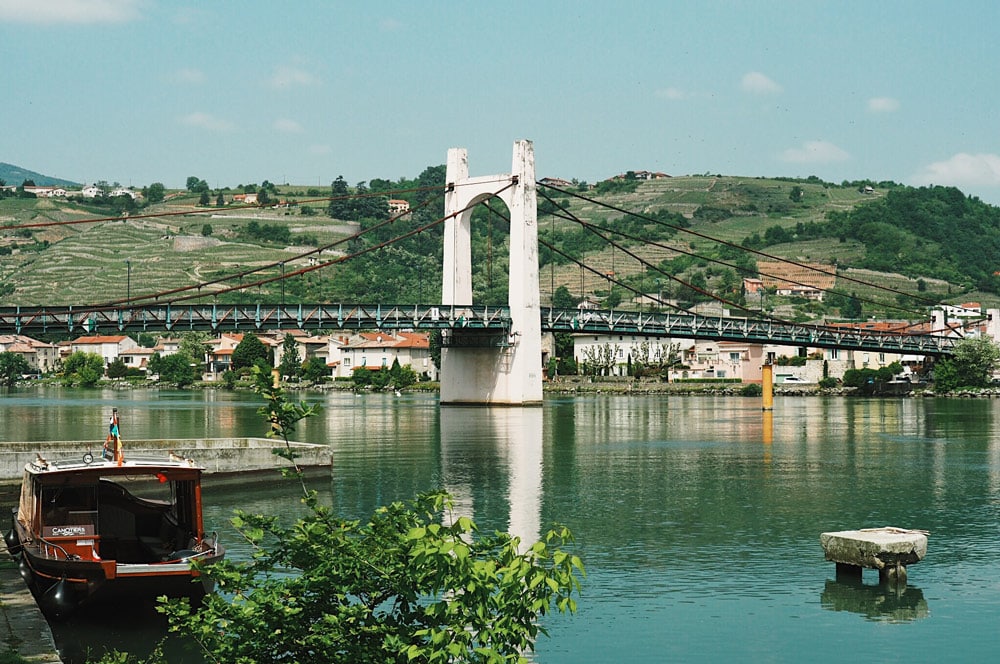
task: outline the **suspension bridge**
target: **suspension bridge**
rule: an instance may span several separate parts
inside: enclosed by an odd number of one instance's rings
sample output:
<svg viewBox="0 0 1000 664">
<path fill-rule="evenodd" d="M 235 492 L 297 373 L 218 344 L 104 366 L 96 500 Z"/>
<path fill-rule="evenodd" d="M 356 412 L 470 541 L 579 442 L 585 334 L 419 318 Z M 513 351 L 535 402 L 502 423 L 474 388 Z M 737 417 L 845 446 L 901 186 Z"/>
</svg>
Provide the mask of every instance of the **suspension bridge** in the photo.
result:
<svg viewBox="0 0 1000 664">
<path fill-rule="evenodd" d="M 516 405 L 541 403 L 541 336 L 542 332 L 630 335 L 883 352 L 941 357 L 953 353 L 955 338 L 942 334 L 910 334 L 908 329 L 886 332 L 842 326 L 809 325 L 765 316 L 706 316 L 654 299 L 674 311 L 593 310 L 541 307 L 539 289 L 539 245 L 615 285 L 640 293 L 611 274 L 573 259 L 554 245 L 540 241 L 533 146 L 529 140 L 514 143 L 511 173 L 470 178 L 466 150 L 449 149 L 444 194 L 444 217 L 335 260 L 320 260 L 324 246 L 304 253 L 297 258 L 311 257 L 309 266 L 286 272 L 284 261 L 266 267 L 281 266 L 281 275 L 243 282 L 260 271 L 261 267 L 190 286 L 96 305 L 27 307 L 0 306 L 0 334 L 96 334 L 165 331 L 253 332 L 294 328 L 317 331 L 360 330 L 434 330 L 442 332 L 441 403 L 506 404 Z M 205 304 L 203 299 L 289 279 L 343 262 L 345 258 L 380 249 L 438 225 L 444 223 L 441 302 L 429 304 L 293 303 Z M 507 303 L 501 307 L 474 304 L 471 222 L 473 208 L 494 199 L 502 200 L 509 212 L 509 266 Z M 743 308 L 666 272 L 611 236 L 661 246 L 679 254 L 692 253 L 679 246 L 670 246 L 588 224 L 546 194 L 551 213 L 572 220 L 617 250 L 667 278 L 737 309 Z M 681 228 L 675 229 L 766 257 L 770 256 Z M 352 240 L 396 220 L 398 216 L 359 232 Z M 559 196 L 581 196 L 574 192 L 547 186 Z M 719 259 L 712 259 L 726 267 L 744 269 Z"/>
<path fill-rule="evenodd" d="M 252 304 L 240 305 L 204 304 L 174 305 L 142 305 L 123 308 L 53 307 L 0 307 L 0 334 L 98 334 L 152 332 L 263 332 L 295 328 L 319 332 L 378 330 L 450 331 L 452 345 L 486 345 L 504 348 L 516 337 L 508 307 L 479 305 L 471 306 L 352 304 Z M 606 335 L 615 334 L 769 344 L 936 356 L 950 355 L 956 339 L 941 335 L 881 333 L 857 329 L 807 325 L 762 319 L 616 310 L 588 310 L 539 307 L 539 325 L 542 332 Z"/>
</svg>

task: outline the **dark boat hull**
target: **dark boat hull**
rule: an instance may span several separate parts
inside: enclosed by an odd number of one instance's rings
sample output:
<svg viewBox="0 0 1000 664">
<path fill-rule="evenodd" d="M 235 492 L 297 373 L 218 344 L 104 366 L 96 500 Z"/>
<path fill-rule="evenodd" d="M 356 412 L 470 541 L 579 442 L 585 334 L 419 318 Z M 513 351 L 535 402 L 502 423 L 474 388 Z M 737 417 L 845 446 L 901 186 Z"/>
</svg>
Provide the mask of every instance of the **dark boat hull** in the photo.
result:
<svg viewBox="0 0 1000 664">
<path fill-rule="evenodd" d="M 30 543 L 24 544 L 19 540 L 16 544 L 20 551 L 20 569 L 39 606 L 48 618 L 63 619 L 89 607 L 109 604 L 122 605 L 155 601 L 157 597 L 188 598 L 196 603 L 213 589 L 213 581 L 198 570 L 193 569 L 190 558 L 151 564 L 125 564 L 112 561 L 97 561 L 57 559 L 43 554 L 38 547 Z M 199 558 L 200 563 L 209 564 L 222 560 L 225 553 L 220 546 L 213 555 Z"/>
</svg>

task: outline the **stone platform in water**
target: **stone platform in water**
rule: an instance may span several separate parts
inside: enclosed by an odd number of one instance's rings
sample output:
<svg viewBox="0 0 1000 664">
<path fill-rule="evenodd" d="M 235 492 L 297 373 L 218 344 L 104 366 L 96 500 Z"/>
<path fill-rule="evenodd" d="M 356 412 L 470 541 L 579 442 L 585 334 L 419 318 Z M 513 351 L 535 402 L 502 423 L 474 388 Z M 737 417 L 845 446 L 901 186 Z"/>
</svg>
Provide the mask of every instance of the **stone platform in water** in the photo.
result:
<svg viewBox="0 0 1000 664">
<path fill-rule="evenodd" d="M 827 560 L 837 563 L 837 576 L 860 579 L 862 568 L 878 569 L 881 581 L 906 582 L 905 566 L 919 562 L 926 556 L 928 534 L 926 531 L 889 527 L 821 533 L 820 539 Z"/>
</svg>

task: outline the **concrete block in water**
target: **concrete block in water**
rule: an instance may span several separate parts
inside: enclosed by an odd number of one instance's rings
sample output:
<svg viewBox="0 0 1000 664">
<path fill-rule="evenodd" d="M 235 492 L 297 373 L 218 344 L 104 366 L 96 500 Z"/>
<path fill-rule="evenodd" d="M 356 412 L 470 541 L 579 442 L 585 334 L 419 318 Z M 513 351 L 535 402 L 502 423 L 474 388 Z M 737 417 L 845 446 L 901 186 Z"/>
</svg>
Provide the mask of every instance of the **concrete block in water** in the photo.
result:
<svg viewBox="0 0 1000 664">
<path fill-rule="evenodd" d="M 897 567 L 917 563 L 926 556 L 928 535 L 926 531 L 905 529 L 892 527 L 877 528 L 821 533 L 820 540 L 826 559 L 843 565 L 882 570 L 888 567 Z"/>
</svg>

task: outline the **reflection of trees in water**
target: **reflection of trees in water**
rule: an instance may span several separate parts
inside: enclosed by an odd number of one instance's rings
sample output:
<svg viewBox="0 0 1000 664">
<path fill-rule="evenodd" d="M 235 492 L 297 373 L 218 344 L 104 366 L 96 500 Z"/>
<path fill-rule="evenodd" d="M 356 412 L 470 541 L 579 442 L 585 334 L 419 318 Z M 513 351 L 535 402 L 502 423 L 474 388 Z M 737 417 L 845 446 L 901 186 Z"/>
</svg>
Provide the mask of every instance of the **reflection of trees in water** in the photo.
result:
<svg viewBox="0 0 1000 664">
<path fill-rule="evenodd" d="M 828 579 L 821 595 L 821 604 L 824 609 L 836 611 L 847 611 L 861 614 L 869 620 L 888 622 L 907 622 L 924 618 L 929 615 L 929 609 L 921 589 L 913 586 L 866 585 L 860 582 L 852 583 Z"/>
</svg>

